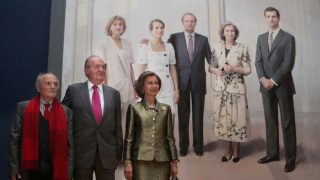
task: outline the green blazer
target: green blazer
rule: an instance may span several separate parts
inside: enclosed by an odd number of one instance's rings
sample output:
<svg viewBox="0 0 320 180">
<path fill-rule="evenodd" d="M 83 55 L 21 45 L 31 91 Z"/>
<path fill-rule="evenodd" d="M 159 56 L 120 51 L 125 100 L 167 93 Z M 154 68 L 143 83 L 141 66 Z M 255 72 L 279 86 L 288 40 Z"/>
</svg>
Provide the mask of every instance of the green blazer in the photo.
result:
<svg viewBox="0 0 320 180">
<path fill-rule="evenodd" d="M 169 105 L 164 104 L 157 102 L 156 107 L 154 108 L 149 108 L 145 101 L 140 101 L 142 102 L 134 103 L 129 105 L 126 117 L 126 132 L 124 142 L 124 160 L 130 160 L 134 161 L 139 160 L 148 161 L 152 161 L 154 160 L 159 162 L 176 160 L 178 159 L 173 132 L 173 126 L 171 110 Z"/>
</svg>

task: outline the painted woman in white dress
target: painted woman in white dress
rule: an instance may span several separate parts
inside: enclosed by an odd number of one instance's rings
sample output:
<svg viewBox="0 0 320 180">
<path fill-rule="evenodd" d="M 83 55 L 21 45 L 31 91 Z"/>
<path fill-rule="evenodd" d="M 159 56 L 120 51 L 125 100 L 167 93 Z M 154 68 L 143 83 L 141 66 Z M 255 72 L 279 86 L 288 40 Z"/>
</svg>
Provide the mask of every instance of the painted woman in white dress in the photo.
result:
<svg viewBox="0 0 320 180">
<path fill-rule="evenodd" d="M 134 75 L 132 64 L 134 63 L 134 56 L 132 47 L 131 43 L 127 40 L 121 37 L 125 33 L 126 27 L 126 23 L 124 18 L 120 16 L 114 16 L 110 18 L 105 27 L 105 31 L 106 37 L 98 46 L 94 53 L 102 58 L 107 63 L 106 82 L 107 85 L 114 88 L 120 92 L 121 99 L 122 105 L 121 109 L 122 119 L 123 126 L 125 122 L 125 117 L 127 110 L 129 104 L 135 101 L 136 95 L 133 86 L 135 80 Z"/>
<path fill-rule="evenodd" d="M 176 104 L 179 99 L 179 92 L 177 78 L 177 74 L 175 65 L 176 63 L 175 54 L 173 46 L 169 43 L 164 42 L 162 39 L 164 32 L 165 25 L 163 21 L 159 19 L 155 19 L 150 22 L 149 27 L 153 38 L 149 40 L 147 44 L 140 44 L 138 61 L 140 70 L 140 74 L 146 70 L 154 72 L 159 76 L 162 82 L 162 86 L 157 96 L 157 100 L 162 103 L 170 105 L 171 107 L 173 117 L 173 121 L 174 119 L 176 111 Z"/>
</svg>

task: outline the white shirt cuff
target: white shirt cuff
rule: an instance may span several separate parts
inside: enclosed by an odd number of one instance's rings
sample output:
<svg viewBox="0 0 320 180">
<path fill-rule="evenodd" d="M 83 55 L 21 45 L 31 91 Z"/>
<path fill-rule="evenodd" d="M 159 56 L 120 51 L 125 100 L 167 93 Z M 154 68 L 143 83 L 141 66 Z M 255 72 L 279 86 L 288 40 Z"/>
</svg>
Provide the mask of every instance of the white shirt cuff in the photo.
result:
<svg viewBox="0 0 320 180">
<path fill-rule="evenodd" d="M 271 78 L 272 83 L 276 86 L 278 86 L 278 84 L 272 79 Z"/>
</svg>

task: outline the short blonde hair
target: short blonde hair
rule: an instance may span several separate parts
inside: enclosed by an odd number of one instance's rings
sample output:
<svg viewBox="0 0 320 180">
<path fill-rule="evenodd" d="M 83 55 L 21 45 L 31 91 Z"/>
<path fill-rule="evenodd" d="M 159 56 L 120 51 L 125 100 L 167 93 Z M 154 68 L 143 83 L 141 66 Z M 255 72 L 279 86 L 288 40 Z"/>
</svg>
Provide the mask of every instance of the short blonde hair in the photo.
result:
<svg viewBox="0 0 320 180">
<path fill-rule="evenodd" d="M 197 22 L 197 18 L 196 17 L 193 13 L 189 12 L 188 12 L 184 14 L 183 15 L 181 18 L 182 23 L 184 21 L 184 17 L 188 15 L 193 16 L 195 20 L 195 22 Z"/>
<path fill-rule="evenodd" d="M 123 25 L 123 32 L 120 34 L 123 35 L 125 33 L 126 29 L 126 22 L 124 18 L 120 16 L 116 15 L 116 16 L 111 17 L 108 21 L 105 27 L 105 34 L 109 36 L 113 35 L 112 34 L 111 29 L 110 31 L 111 26 L 114 22 L 114 21 L 118 20 L 122 21 Z"/>
<path fill-rule="evenodd" d="M 231 22 L 227 22 L 229 21 L 225 22 L 226 23 L 222 24 L 219 30 L 219 35 L 221 40 L 225 41 L 224 31 L 225 27 L 230 25 L 231 26 L 234 28 L 235 32 L 235 36 L 234 40 L 235 40 L 237 39 L 239 35 L 239 31 L 236 25 Z"/>
</svg>

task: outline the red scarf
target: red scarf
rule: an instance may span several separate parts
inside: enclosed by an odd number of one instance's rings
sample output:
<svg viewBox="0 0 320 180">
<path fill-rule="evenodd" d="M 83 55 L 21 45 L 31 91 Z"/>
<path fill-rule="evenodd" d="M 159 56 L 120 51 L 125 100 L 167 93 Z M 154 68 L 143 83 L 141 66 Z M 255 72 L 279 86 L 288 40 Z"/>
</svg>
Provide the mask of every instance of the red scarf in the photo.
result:
<svg viewBox="0 0 320 180">
<path fill-rule="evenodd" d="M 49 113 L 49 131 L 50 151 L 53 164 L 53 180 L 68 180 L 68 146 L 67 125 L 67 121 L 65 113 L 63 107 L 55 97 L 51 109 Z M 23 118 L 22 146 L 22 168 L 26 170 L 31 170 L 38 169 L 39 151 L 39 130 L 40 108 L 40 98 L 41 97 L 37 96 L 31 100 L 24 111 Z"/>
</svg>

